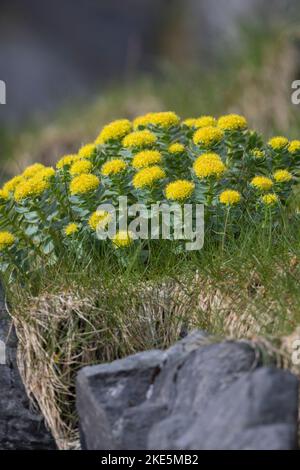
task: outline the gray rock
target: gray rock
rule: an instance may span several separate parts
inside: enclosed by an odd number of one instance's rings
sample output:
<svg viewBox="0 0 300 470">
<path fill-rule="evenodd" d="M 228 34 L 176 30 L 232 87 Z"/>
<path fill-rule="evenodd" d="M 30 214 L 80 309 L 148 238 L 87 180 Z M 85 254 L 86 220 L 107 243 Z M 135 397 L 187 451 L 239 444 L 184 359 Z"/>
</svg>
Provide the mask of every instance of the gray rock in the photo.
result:
<svg viewBox="0 0 300 470">
<path fill-rule="evenodd" d="M 124 450 L 131 449 L 178 449 L 183 450 L 206 449 L 293 449 L 297 447 L 298 379 L 288 372 L 271 367 L 263 367 L 253 346 L 245 342 L 231 342 L 213 343 L 203 332 L 195 332 L 166 351 L 150 351 L 108 364 L 85 368 L 80 371 L 77 382 L 77 406 L 80 419 L 83 447 L 89 449 Z"/>
<path fill-rule="evenodd" d="M 77 406 L 81 413 L 80 427 L 83 438 L 82 446 L 91 449 L 116 449 L 122 447 L 124 423 L 128 421 L 123 415 L 125 409 L 129 411 L 132 406 L 136 407 L 146 400 L 150 385 L 160 371 L 160 364 L 164 354 L 160 351 L 151 351 L 131 356 L 123 360 L 116 361 L 111 364 L 107 364 L 83 368 L 77 376 Z M 94 432 L 89 432 L 92 428 Z"/>
<path fill-rule="evenodd" d="M 271 368 L 260 368 L 244 374 L 223 390 L 213 394 L 213 399 L 201 404 L 197 399 L 191 405 L 191 410 L 186 416 L 181 409 L 174 412 L 165 420 L 158 423 L 150 432 L 149 445 L 153 449 L 214 450 L 232 450 L 295 449 L 297 445 L 297 386 L 295 378 L 290 373 Z M 181 433 L 173 431 L 179 428 Z"/>
<path fill-rule="evenodd" d="M 6 347 L 6 363 L 0 366 L 0 450 L 24 450 L 55 449 L 56 445 L 50 433 L 45 427 L 44 420 L 40 413 L 32 409 L 19 373 L 16 362 L 16 356 L 17 340 L 6 313 L 2 298 L 1 285 L 0 287 L 0 340 L 4 342 Z"/>
</svg>

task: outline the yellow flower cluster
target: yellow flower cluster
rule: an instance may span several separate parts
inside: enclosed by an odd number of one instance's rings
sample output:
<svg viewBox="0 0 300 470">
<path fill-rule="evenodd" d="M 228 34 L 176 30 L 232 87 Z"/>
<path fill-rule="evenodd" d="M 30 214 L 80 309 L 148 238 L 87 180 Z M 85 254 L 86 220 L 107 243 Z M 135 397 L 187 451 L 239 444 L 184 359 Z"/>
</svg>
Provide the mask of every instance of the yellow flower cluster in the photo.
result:
<svg viewBox="0 0 300 470">
<path fill-rule="evenodd" d="M 137 117 L 134 121 L 133 124 L 134 129 L 138 129 L 141 126 L 154 125 L 163 128 L 167 128 L 178 125 L 180 121 L 179 117 L 173 112 L 158 112 L 154 113 L 149 113 L 145 115 Z"/>
<path fill-rule="evenodd" d="M 33 164 L 26 168 L 22 174 L 14 177 L 5 183 L 1 191 L 2 199 L 8 200 L 12 195 L 15 201 L 19 202 L 29 197 L 36 197 L 41 195 L 50 185 L 50 180 L 55 174 L 55 170 L 50 167 L 46 167 L 41 164 Z"/>
<path fill-rule="evenodd" d="M 224 136 L 224 134 L 222 130 L 216 127 L 210 126 L 208 127 L 204 127 L 197 130 L 194 135 L 193 140 L 196 145 L 200 145 L 206 148 L 209 148 L 221 142 Z"/>
<path fill-rule="evenodd" d="M 209 116 L 205 115 L 195 119 L 195 122 L 193 123 L 193 127 L 198 128 L 209 127 L 213 127 L 217 126 L 217 121 L 213 116 Z"/>
<path fill-rule="evenodd" d="M 128 231 L 120 230 L 122 231 L 117 232 L 112 241 L 116 248 L 126 248 L 132 244 L 134 240 L 132 232 Z"/>
<path fill-rule="evenodd" d="M 87 160 L 79 160 L 75 162 L 74 162 L 71 167 L 70 169 L 70 173 L 72 176 L 76 176 L 77 175 L 91 173 L 93 166 L 91 162 Z"/>
<path fill-rule="evenodd" d="M 51 167 L 46 167 L 40 164 L 34 164 L 29 167 L 25 170 L 20 178 L 16 177 L 17 184 L 11 181 L 6 184 L 10 185 L 12 188 L 15 184 L 14 196 L 15 202 L 20 202 L 27 198 L 34 198 L 42 195 L 50 186 L 50 180 L 55 174 L 55 170 Z"/>
<path fill-rule="evenodd" d="M 103 164 L 101 171 L 102 175 L 107 176 L 117 175 L 121 173 L 125 170 L 127 166 L 126 162 L 120 159 L 113 159 Z"/>
<path fill-rule="evenodd" d="M 42 178 L 37 177 L 33 177 L 25 180 L 18 185 L 14 193 L 14 198 L 16 202 L 20 202 L 27 198 L 33 198 L 41 196 L 50 186 L 49 180 Z"/>
<path fill-rule="evenodd" d="M 159 151 L 155 150 L 145 150 L 140 152 L 135 155 L 132 161 L 132 166 L 137 169 L 149 167 L 149 166 L 161 163 L 162 159 L 161 153 Z"/>
<path fill-rule="evenodd" d="M 261 197 L 261 201 L 266 205 L 269 206 L 276 204 L 278 201 L 278 197 L 277 195 L 272 193 L 267 193 L 269 194 L 266 194 Z"/>
<path fill-rule="evenodd" d="M 271 138 L 268 142 L 268 144 L 273 150 L 278 151 L 282 150 L 287 146 L 289 142 L 287 138 L 280 136 L 279 136 Z"/>
<path fill-rule="evenodd" d="M 252 153 L 253 155 L 256 159 L 260 159 L 264 158 L 264 152 L 261 150 L 257 148 L 253 149 Z"/>
<path fill-rule="evenodd" d="M 48 180 L 55 176 L 55 172 L 54 168 L 50 167 L 45 167 L 39 171 L 35 174 L 35 178 L 38 178 Z"/>
<path fill-rule="evenodd" d="M 180 143 L 172 143 L 168 148 L 168 152 L 172 154 L 175 154 L 182 153 L 185 149 L 184 145 Z"/>
<path fill-rule="evenodd" d="M 290 142 L 288 149 L 288 151 L 292 154 L 300 153 L 300 140 L 294 140 Z"/>
<path fill-rule="evenodd" d="M 185 119 L 182 124 L 188 127 L 192 127 L 198 129 L 204 127 L 218 126 L 217 125 L 217 119 L 212 116 L 206 115 L 204 115 L 197 118 L 191 118 Z"/>
<path fill-rule="evenodd" d="M 251 182 L 251 185 L 257 189 L 263 191 L 267 191 L 271 189 L 273 185 L 273 181 L 270 178 L 262 176 L 257 176 L 253 178 Z"/>
<path fill-rule="evenodd" d="M 220 203 L 225 205 L 229 206 L 237 204 L 241 201 L 241 195 L 238 191 L 234 190 L 225 190 L 220 194 L 219 199 Z"/>
<path fill-rule="evenodd" d="M 93 231 L 96 231 L 98 227 L 99 228 L 103 228 L 108 225 L 108 224 L 111 220 L 111 215 L 108 211 L 98 210 L 91 214 L 89 218 L 88 223 L 90 227 Z"/>
<path fill-rule="evenodd" d="M 14 244 L 15 242 L 15 236 L 11 233 L 8 231 L 4 231 L 0 232 L 0 251 L 2 251 L 8 248 Z"/>
<path fill-rule="evenodd" d="M 283 183 L 288 182 L 292 180 L 292 175 L 289 171 L 285 170 L 277 170 L 274 174 L 274 178 L 276 182 L 281 183 Z"/>
<path fill-rule="evenodd" d="M 99 179 L 96 175 L 90 174 L 84 174 L 77 176 L 71 181 L 70 186 L 70 191 L 71 195 L 82 194 L 88 193 L 89 192 L 94 191 L 98 188 L 100 184 L 100 180 Z"/>
<path fill-rule="evenodd" d="M 151 132 L 148 130 L 144 130 L 140 131 L 136 131 L 129 134 L 123 139 L 123 143 L 124 147 L 132 148 L 137 147 L 135 148 L 152 146 L 156 143 L 157 139 L 155 135 Z"/>
<path fill-rule="evenodd" d="M 19 183 L 21 183 L 23 180 L 24 179 L 22 175 L 19 175 L 14 177 L 5 183 L 3 187 L 3 190 L 8 193 L 13 193 Z"/>
<path fill-rule="evenodd" d="M 239 115 L 235 114 L 229 114 L 223 116 L 219 118 L 218 123 L 218 127 L 225 131 L 241 131 L 246 129 L 247 127 L 247 121 L 244 116 Z"/>
<path fill-rule="evenodd" d="M 36 164 L 31 165 L 25 169 L 25 170 L 22 175 L 25 178 L 29 178 L 33 177 L 38 173 L 45 168 L 44 165 L 43 165 L 39 163 L 34 163 Z"/>
<path fill-rule="evenodd" d="M 207 153 L 198 157 L 193 166 L 194 171 L 196 175 L 200 180 L 205 178 L 212 177 L 220 178 L 226 171 L 226 167 L 218 154 L 214 153 Z"/>
<path fill-rule="evenodd" d="M 139 189 L 145 188 L 147 187 L 151 187 L 160 180 L 164 179 L 166 176 L 165 171 L 160 167 L 156 165 L 157 166 L 153 166 L 145 168 L 141 170 L 136 173 L 133 179 L 133 184 L 134 188 Z"/>
<path fill-rule="evenodd" d="M 186 180 L 178 180 L 168 184 L 165 191 L 166 195 L 166 198 L 169 200 L 179 201 L 183 201 L 189 198 L 193 193 L 195 188 L 195 184 L 193 182 Z"/>
<path fill-rule="evenodd" d="M 185 119 L 182 123 L 184 125 L 188 127 L 195 127 L 195 123 L 197 119 L 195 118 L 189 118 Z"/>
<path fill-rule="evenodd" d="M 57 162 L 56 167 L 58 169 L 63 169 L 64 167 L 68 167 L 72 165 L 72 164 L 80 159 L 79 155 L 75 154 L 67 154 L 69 155 L 65 155 Z"/>
<path fill-rule="evenodd" d="M 0 189 L 0 200 L 5 200 L 9 199 L 9 193 L 8 191 L 4 189 Z"/>
<path fill-rule="evenodd" d="M 129 133 L 132 129 L 132 125 L 130 121 L 126 119 L 119 119 L 121 120 L 116 120 L 110 123 L 104 127 L 95 141 L 95 144 L 98 145 L 105 144 L 111 140 L 113 141 L 120 140 Z"/>
<path fill-rule="evenodd" d="M 93 154 L 96 148 L 96 146 L 94 143 L 90 143 L 83 146 L 79 149 L 78 156 L 81 158 L 90 158 Z"/>
<path fill-rule="evenodd" d="M 79 231 L 79 225 L 75 223 L 70 223 L 65 227 L 64 231 L 66 236 L 71 236 Z"/>
</svg>

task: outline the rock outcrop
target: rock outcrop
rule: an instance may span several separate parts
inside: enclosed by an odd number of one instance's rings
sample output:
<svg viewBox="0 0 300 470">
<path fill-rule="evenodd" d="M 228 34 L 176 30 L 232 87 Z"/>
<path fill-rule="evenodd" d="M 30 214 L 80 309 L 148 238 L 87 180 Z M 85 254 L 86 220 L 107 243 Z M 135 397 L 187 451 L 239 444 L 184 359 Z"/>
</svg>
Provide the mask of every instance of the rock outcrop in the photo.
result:
<svg viewBox="0 0 300 470">
<path fill-rule="evenodd" d="M 43 418 L 39 413 L 33 410 L 27 397 L 16 363 L 16 355 L 17 341 L 13 330 L 7 316 L 2 300 L 2 292 L 0 287 L 0 340 L 1 344 L 0 359 L 0 450 L 28 450 L 55 449 L 56 445 L 51 435 L 45 426 Z"/>
<path fill-rule="evenodd" d="M 83 448 L 98 450 L 142 450 L 251 449 L 297 449 L 298 379 L 289 372 L 263 365 L 254 347 L 249 343 L 240 341 L 215 343 L 202 332 L 195 332 L 166 351 L 153 351 L 145 352 L 108 364 L 82 368 L 77 379 L 77 407 L 79 415 Z"/>
</svg>

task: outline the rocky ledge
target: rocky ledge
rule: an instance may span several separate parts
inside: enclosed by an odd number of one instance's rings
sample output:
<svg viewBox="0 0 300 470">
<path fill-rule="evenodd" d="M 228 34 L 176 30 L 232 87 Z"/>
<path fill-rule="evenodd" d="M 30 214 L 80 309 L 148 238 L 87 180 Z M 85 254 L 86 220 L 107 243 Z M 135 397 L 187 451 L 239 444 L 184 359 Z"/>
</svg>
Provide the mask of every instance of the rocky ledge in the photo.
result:
<svg viewBox="0 0 300 470">
<path fill-rule="evenodd" d="M 288 371 L 280 370 L 273 366 L 264 366 L 253 344 L 241 341 L 216 343 L 203 332 L 195 332 L 166 351 L 148 351 L 108 364 L 82 368 L 77 377 L 77 407 L 80 419 L 82 445 L 83 449 L 106 450 L 156 450 L 249 449 L 297 449 L 298 379 Z"/>
<path fill-rule="evenodd" d="M 17 341 L 6 312 L 3 301 L 3 297 L 0 285 L 0 450 L 24 450 L 55 449 L 56 445 L 51 435 L 45 426 L 43 418 L 38 412 L 32 409 L 19 373 L 16 362 L 16 357 Z"/>
</svg>

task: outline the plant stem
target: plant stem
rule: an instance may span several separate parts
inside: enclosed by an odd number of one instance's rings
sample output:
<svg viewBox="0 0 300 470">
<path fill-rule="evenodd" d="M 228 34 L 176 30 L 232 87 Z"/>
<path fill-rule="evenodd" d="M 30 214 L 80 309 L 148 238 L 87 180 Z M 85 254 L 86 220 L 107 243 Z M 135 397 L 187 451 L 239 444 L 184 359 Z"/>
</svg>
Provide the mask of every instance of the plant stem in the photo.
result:
<svg viewBox="0 0 300 470">
<path fill-rule="evenodd" d="M 222 252 L 224 252 L 225 244 L 226 234 L 228 222 L 230 210 L 230 207 L 228 207 L 226 211 L 226 216 L 225 220 L 223 236 L 222 243 Z"/>
</svg>

